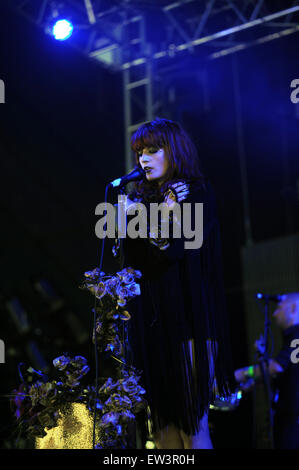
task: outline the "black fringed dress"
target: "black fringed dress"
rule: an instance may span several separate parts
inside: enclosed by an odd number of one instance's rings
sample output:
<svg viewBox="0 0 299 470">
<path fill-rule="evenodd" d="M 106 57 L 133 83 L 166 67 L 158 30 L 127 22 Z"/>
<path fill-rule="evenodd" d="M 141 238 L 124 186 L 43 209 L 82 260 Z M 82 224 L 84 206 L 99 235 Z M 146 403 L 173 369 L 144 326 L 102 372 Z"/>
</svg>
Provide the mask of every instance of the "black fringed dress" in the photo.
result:
<svg viewBox="0 0 299 470">
<path fill-rule="evenodd" d="M 215 198 L 211 184 L 200 185 L 192 183 L 188 197 L 182 202 L 191 203 L 193 228 L 194 230 L 194 203 L 198 202 L 203 203 L 203 245 L 198 249 L 188 249 L 184 247 L 185 237 L 174 238 L 170 236 L 168 249 L 149 238 L 133 239 L 126 237 L 123 242 L 123 258 L 122 267 L 130 267 L 140 270 L 142 274 L 140 281 L 141 295 L 131 300 L 128 306 L 131 316 L 129 323 L 129 343 L 131 348 L 133 365 L 142 372 L 141 384 L 146 390 L 146 398 L 150 406 L 154 433 L 171 423 L 189 435 L 196 435 L 203 414 L 208 411 L 217 384 L 217 393 L 225 396 L 229 394 L 233 380 L 222 273 L 221 254 L 221 245 Z M 149 210 L 148 201 L 142 201 L 146 205 Z"/>
</svg>

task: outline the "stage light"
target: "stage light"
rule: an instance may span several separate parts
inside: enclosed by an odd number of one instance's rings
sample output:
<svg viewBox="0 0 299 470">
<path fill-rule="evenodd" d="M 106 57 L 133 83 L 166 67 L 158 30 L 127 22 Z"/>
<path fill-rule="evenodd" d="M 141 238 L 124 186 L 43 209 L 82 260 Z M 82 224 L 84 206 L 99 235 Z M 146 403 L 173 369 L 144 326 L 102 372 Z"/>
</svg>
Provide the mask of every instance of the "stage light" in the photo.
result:
<svg viewBox="0 0 299 470">
<path fill-rule="evenodd" d="M 55 22 L 55 23 L 53 27 L 52 32 L 53 35 L 56 40 L 65 40 L 69 38 L 72 34 L 73 30 L 73 24 L 68 20 L 64 19 L 60 19 Z"/>
</svg>

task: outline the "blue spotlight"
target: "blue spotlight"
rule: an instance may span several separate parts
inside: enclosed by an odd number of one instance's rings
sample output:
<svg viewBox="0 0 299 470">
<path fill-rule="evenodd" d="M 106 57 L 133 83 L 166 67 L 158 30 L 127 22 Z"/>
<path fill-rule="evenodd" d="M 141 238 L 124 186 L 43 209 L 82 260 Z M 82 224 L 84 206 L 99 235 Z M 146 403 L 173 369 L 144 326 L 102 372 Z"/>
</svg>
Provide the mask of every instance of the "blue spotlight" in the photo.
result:
<svg viewBox="0 0 299 470">
<path fill-rule="evenodd" d="M 71 22 L 65 19 L 61 19 L 56 21 L 53 27 L 52 32 L 53 35 L 56 40 L 65 40 L 69 38 L 72 34 L 73 30 L 73 26 Z"/>
</svg>

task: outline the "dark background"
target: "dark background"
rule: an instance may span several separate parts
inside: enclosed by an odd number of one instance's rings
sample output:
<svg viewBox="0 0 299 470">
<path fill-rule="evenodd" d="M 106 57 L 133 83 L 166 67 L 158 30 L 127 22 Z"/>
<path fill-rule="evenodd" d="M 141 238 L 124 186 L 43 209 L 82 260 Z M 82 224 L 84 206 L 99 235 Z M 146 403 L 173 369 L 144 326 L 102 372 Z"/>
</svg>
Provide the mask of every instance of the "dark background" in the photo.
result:
<svg viewBox="0 0 299 470">
<path fill-rule="evenodd" d="M 101 243 L 93 233 L 97 218 L 94 213 L 96 205 L 104 200 L 105 183 L 125 174 L 122 78 L 120 73 L 112 72 L 80 55 L 64 43 L 57 43 L 32 24 L 2 7 L 0 11 L 0 77 L 6 84 L 6 103 L 0 106 L 0 192 L 1 223 L 0 240 L 1 272 L 0 296 L 1 308 L 0 338 L 5 341 L 6 363 L 0 365 L 1 389 L 1 447 L 11 447 L 14 437 L 8 395 L 19 383 L 17 364 L 21 361 L 34 367 L 50 368 L 52 359 L 66 351 L 87 357 L 92 369 L 94 361 L 91 339 L 93 298 L 78 288 L 85 272 L 99 265 Z M 234 361 L 235 368 L 246 365 L 248 358 L 241 269 L 240 248 L 246 244 L 242 187 L 238 154 L 234 80 L 232 70 L 232 60 L 237 60 L 247 168 L 252 236 L 254 242 L 299 232 L 298 202 L 299 161 L 298 156 L 298 108 L 290 100 L 290 82 L 298 77 L 298 33 L 225 58 L 205 63 L 207 80 L 204 92 L 193 70 L 199 70 L 202 64 L 200 56 L 181 61 L 189 73 L 165 76 L 166 88 L 173 86 L 176 98 L 174 104 L 165 96 L 164 115 L 181 122 L 196 142 L 205 174 L 209 176 L 217 193 L 222 234 L 224 273 Z M 229 413 L 211 412 L 217 448 L 251 448 L 252 407 L 250 396 L 245 396 L 236 411 Z M 7 308 L 8 302 L 17 298 L 26 312 L 29 328 L 22 331 Z M 40 280 L 46 281 L 56 291 L 50 298 L 42 295 L 35 285 Z M 104 272 L 114 272 L 115 266 L 108 242 L 104 260 Z"/>
</svg>

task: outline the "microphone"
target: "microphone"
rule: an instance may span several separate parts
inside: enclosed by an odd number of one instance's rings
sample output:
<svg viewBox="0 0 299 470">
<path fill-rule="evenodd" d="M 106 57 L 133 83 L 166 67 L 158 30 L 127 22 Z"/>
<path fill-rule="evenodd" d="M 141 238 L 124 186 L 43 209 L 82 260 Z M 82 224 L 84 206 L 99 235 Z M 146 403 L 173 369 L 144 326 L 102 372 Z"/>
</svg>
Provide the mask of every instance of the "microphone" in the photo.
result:
<svg viewBox="0 0 299 470">
<path fill-rule="evenodd" d="M 261 300 L 272 301 L 277 303 L 281 302 L 284 298 L 284 296 L 282 295 L 271 295 L 267 294 L 257 293 L 256 296 L 257 299 Z"/>
<path fill-rule="evenodd" d="M 121 187 L 133 181 L 137 181 L 142 179 L 146 173 L 145 172 L 142 168 L 136 165 L 135 167 L 129 174 L 117 179 L 110 183 L 111 186 L 116 187 Z"/>
</svg>

